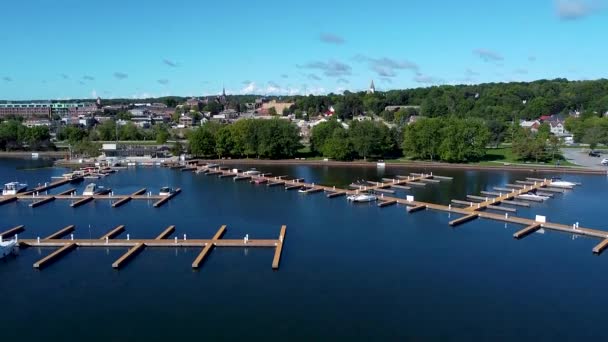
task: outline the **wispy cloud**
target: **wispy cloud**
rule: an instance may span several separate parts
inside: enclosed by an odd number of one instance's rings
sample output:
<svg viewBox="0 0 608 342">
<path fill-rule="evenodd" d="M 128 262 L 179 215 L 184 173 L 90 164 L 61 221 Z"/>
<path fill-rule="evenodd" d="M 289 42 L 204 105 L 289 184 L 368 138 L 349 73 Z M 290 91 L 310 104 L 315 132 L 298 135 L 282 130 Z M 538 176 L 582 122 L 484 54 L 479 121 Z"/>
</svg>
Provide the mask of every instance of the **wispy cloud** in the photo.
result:
<svg viewBox="0 0 608 342">
<path fill-rule="evenodd" d="M 13 80 L 12 78 L 8 76 L 4 76 L 3 78 L 2 76 L 2 80 L 6 82 L 12 82 Z"/>
<path fill-rule="evenodd" d="M 338 84 L 347 84 L 351 82 L 347 79 L 343 78 L 339 78 L 337 81 Z"/>
<path fill-rule="evenodd" d="M 253 94 L 257 89 L 255 82 L 249 82 L 245 87 L 241 89 L 240 93 L 243 94 Z"/>
<path fill-rule="evenodd" d="M 442 80 L 431 76 L 422 74 L 419 74 L 414 77 L 414 81 L 418 83 L 427 84 L 437 84 L 442 82 Z"/>
<path fill-rule="evenodd" d="M 322 42 L 331 44 L 340 45 L 345 43 L 345 42 L 344 38 L 334 34 L 330 33 L 321 33 L 319 37 L 319 38 Z"/>
<path fill-rule="evenodd" d="M 380 79 L 382 82 L 392 84 L 393 82 L 391 78 L 383 77 L 380 78 Z"/>
<path fill-rule="evenodd" d="M 289 78 L 290 77 L 286 74 L 282 74 L 281 77 L 285 79 Z"/>
<path fill-rule="evenodd" d="M 387 78 L 390 77 L 396 77 L 398 74 L 397 70 L 410 70 L 419 73 L 419 67 L 417 64 L 407 60 L 397 60 L 390 58 L 385 57 L 379 58 L 374 58 L 363 55 L 358 55 L 354 57 L 355 61 L 367 63 L 372 71 L 374 71 L 378 76 Z"/>
<path fill-rule="evenodd" d="M 499 53 L 495 51 L 487 49 L 482 48 L 478 48 L 478 49 L 473 50 L 473 53 L 482 59 L 487 62 L 495 62 L 504 60 L 504 57 Z"/>
<path fill-rule="evenodd" d="M 349 76 L 352 74 L 352 70 L 351 66 L 336 60 L 330 60 L 326 62 L 322 61 L 315 61 L 308 63 L 304 65 L 296 65 L 300 68 L 321 70 L 325 76 L 332 77 L 338 77 Z"/>
<path fill-rule="evenodd" d="M 254 82 L 251 81 L 249 80 L 245 80 L 241 82 L 243 85 L 248 85 Z"/>
<path fill-rule="evenodd" d="M 268 84 L 269 86 L 277 88 L 280 88 L 281 86 L 277 84 L 277 83 L 273 81 L 269 81 Z"/>
<path fill-rule="evenodd" d="M 171 67 L 177 67 L 178 65 L 178 63 L 176 62 L 165 58 L 164 60 L 163 58 L 163 62 L 166 66 L 167 65 Z"/>
<path fill-rule="evenodd" d="M 585 0 L 556 0 L 555 3 L 557 16 L 562 20 L 575 20 L 583 18 L 592 14 L 602 8 L 598 1 L 593 2 Z"/>
<path fill-rule="evenodd" d="M 85 85 L 85 82 L 81 80 L 79 81 L 78 81 L 80 85 Z"/>
<path fill-rule="evenodd" d="M 121 72 L 114 72 L 113 76 L 117 79 L 122 80 L 128 78 L 128 74 Z"/>
<path fill-rule="evenodd" d="M 84 80 L 91 81 L 95 80 L 95 78 L 91 76 L 87 75 L 86 75 L 81 78 Z"/>
<path fill-rule="evenodd" d="M 528 56 L 528 61 L 533 62 L 535 62 L 537 59 L 537 57 L 533 55 L 529 55 L 531 56 Z"/>
<path fill-rule="evenodd" d="M 307 75 L 307 78 L 311 80 L 320 81 L 321 79 L 320 77 L 313 73 L 311 73 Z"/>
<path fill-rule="evenodd" d="M 158 83 L 162 85 L 166 85 L 169 84 L 169 80 L 167 79 L 161 79 L 157 80 Z"/>
<path fill-rule="evenodd" d="M 70 77 L 66 74 L 60 74 L 60 77 L 65 80 L 69 79 Z"/>
</svg>

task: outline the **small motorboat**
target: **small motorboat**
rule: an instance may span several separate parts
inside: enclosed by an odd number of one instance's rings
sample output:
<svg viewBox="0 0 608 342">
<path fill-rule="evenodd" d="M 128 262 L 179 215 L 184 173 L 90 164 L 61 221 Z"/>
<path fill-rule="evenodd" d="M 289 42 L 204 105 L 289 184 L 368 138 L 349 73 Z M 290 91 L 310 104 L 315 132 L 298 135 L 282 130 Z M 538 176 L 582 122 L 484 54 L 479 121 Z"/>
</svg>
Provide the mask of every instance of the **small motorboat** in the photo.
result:
<svg viewBox="0 0 608 342">
<path fill-rule="evenodd" d="M 168 196 L 174 193 L 175 191 L 175 190 L 169 187 L 162 187 L 159 192 L 159 195 L 162 196 Z"/>
<path fill-rule="evenodd" d="M 97 190 L 97 185 L 94 183 L 89 183 L 85 188 L 83 192 L 83 196 L 93 196 Z"/>
<path fill-rule="evenodd" d="M 111 192 L 111 188 L 105 188 L 101 186 L 97 186 L 95 183 L 91 183 L 86 186 L 84 191 L 83 192 L 83 196 L 84 196 L 105 195 Z"/>
<path fill-rule="evenodd" d="M 526 200 L 537 201 L 544 201 L 550 198 L 550 197 L 538 195 L 533 193 L 528 193 L 526 194 L 522 194 L 517 196 L 518 198 Z"/>
<path fill-rule="evenodd" d="M 254 168 L 253 168 L 249 170 L 244 172 L 243 174 L 245 175 L 252 176 L 257 176 L 261 174 L 262 173 Z"/>
<path fill-rule="evenodd" d="M 29 185 L 17 182 L 12 182 L 5 184 L 3 190 L 2 195 L 5 196 L 17 195 L 17 194 L 26 190 L 28 186 Z"/>
<path fill-rule="evenodd" d="M 17 241 L 14 239 L 6 241 L 2 240 L 2 238 L 0 238 L 0 259 L 2 259 L 12 254 L 16 254 L 17 250 Z"/>
<path fill-rule="evenodd" d="M 256 178 L 251 181 L 252 184 L 263 184 L 268 183 L 268 180 L 264 178 Z"/>
<path fill-rule="evenodd" d="M 353 195 L 347 196 L 347 200 L 349 201 L 362 203 L 365 202 L 370 202 L 377 201 L 377 196 L 369 194 L 360 194 L 358 195 Z"/>
<path fill-rule="evenodd" d="M 572 182 L 560 180 L 552 180 L 550 184 L 550 186 L 559 187 L 563 187 L 570 188 L 575 186 L 578 184 Z"/>
<path fill-rule="evenodd" d="M 303 187 L 299 189 L 298 190 L 299 193 L 303 193 L 305 194 L 309 192 L 309 190 L 315 189 L 312 187 Z"/>
</svg>

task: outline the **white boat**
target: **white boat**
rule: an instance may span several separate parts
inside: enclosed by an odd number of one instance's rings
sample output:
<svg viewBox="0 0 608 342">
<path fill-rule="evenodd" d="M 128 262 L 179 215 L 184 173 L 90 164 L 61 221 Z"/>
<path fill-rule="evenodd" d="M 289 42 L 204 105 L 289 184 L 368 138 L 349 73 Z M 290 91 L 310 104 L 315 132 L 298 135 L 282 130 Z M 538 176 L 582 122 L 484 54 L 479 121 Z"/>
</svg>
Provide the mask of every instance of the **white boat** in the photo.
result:
<svg viewBox="0 0 608 342">
<path fill-rule="evenodd" d="M 386 163 L 383 161 L 378 161 L 377 164 L 377 168 L 380 169 L 384 169 L 386 167 Z"/>
<path fill-rule="evenodd" d="M 162 187 L 160 190 L 159 195 L 162 196 L 168 196 L 174 193 L 175 192 L 174 189 L 173 189 L 169 187 Z"/>
<path fill-rule="evenodd" d="M 569 187 L 567 188 L 573 187 L 577 185 L 577 183 L 570 182 L 566 181 L 558 180 L 556 180 L 551 182 L 550 186 L 561 187 Z"/>
<path fill-rule="evenodd" d="M 26 190 L 28 185 L 26 184 L 21 183 L 17 182 L 11 182 L 6 184 L 5 183 L 2 194 L 3 196 L 12 195 L 17 195 L 17 194 Z"/>
<path fill-rule="evenodd" d="M 244 175 L 253 176 L 257 176 L 261 174 L 261 172 L 255 169 L 251 169 L 243 173 Z"/>
<path fill-rule="evenodd" d="M 15 239 L 11 240 L 5 241 L 0 238 L 0 259 L 2 259 L 9 255 L 14 254 L 16 253 L 17 247 L 17 242 Z"/>
<path fill-rule="evenodd" d="M 378 199 L 377 196 L 368 194 L 360 194 L 358 195 L 352 195 L 347 197 L 348 202 L 349 201 L 356 202 L 372 202 L 377 200 Z"/>
<path fill-rule="evenodd" d="M 85 188 L 83 192 L 83 196 L 94 196 L 97 190 L 97 185 L 94 183 L 89 183 Z"/>
<path fill-rule="evenodd" d="M 529 193 L 527 194 L 522 194 L 517 196 L 518 198 L 531 200 L 534 201 L 544 201 L 550 198 L 550 197 L 538 195 L 536 194 Z"/>
</svg>

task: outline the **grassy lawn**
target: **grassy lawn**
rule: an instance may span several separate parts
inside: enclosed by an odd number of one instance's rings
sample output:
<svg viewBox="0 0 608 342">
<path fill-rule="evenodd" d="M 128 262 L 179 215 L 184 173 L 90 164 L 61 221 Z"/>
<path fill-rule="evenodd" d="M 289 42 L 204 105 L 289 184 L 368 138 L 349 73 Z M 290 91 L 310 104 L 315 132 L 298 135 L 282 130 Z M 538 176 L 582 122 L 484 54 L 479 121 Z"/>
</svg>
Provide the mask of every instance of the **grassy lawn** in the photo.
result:
<svg viewBox="0 0 608 342">
<path fill-rule="evenodd" d="M 556 164 L 559 160 L 560 166 L 578 166 L 575 164 L 571 163 L 563 158 L 561 155 L 558 156 L 553 160 L 546 162 L 525 162 L 517 159 L 515 155 L 512 153 L 511 148 L 501 147 L 497 148 L 488 148 L 486 151 L 486 155 L 483 160 L 474 164 L 480 165 L 495 166 L 498 164 L 508 164 L 531 165 L 556 166 Z"/>
</svg>

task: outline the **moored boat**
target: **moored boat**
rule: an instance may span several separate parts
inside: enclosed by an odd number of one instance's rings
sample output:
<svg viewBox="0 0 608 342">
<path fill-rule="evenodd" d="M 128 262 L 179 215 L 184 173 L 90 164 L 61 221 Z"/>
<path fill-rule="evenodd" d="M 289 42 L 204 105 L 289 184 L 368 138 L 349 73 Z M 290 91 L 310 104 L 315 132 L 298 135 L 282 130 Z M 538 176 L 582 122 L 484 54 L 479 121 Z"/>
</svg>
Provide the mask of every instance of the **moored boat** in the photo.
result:
<svg viewBox="0 0 608 342">
<path fill-rule="evenodd" d="M 12 195 L 17 195 L 17 194 L 26 190 L 28 185 L 22 183 L 16 182 L 5 183 L 2 194 L 3 196 Z"/>
<path fill-rule="evenodd" d="M 550 198 L 549 197 L 539 195 L 532 193 L 528 193 L 526 194 L 522 194 L 517 196 L 518 198 L 527 200 L 538 201 L 544 201 Z"/>
<path fill-rule="evenodd" d="M 348 202 L 349 201 L 356 202 L 372 202 L 377 200 L 378 199 L 377 196 L 369 194 L 359 194 L 357 195 L 351 195 L 347 197 Z"/>
<path fill-rule="evenodd" d="M 162 187 L 159 192 L 159 195 L 162 196 L 168 196 L 174 193 L 176 191 L 170 187 Z"/>
<path fill-rule="evenodd" d="M 0 238 L 0 259 L 2 259 L 12 254 L 15 254 L 17 250 L 17 242 L 15 239 L 11 240 L 5 241 Z"/>
</svg>

